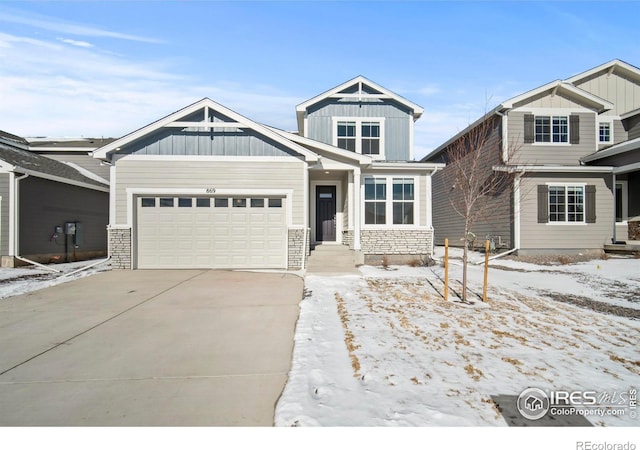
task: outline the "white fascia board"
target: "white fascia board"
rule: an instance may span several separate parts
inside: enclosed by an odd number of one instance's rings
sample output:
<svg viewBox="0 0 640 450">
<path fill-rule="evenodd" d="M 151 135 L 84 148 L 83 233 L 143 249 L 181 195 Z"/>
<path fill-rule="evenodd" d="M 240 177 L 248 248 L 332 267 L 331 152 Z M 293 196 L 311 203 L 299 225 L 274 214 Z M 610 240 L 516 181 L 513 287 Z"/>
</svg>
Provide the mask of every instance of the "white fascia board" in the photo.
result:
<svg viewBox="0 0 640 450">
<path fill-rule="evenodd" d="M 608 148 L 586 156 L 580 159 L 581 162 L 589 162 L 601 159 L 606 157 L 613 156 L 627 152 L 635 150 L 640 149 L 640 138 L 637 138 L 617 144 Z"/>
<path fill-rule="evenodd" d="M 371 157 L 339 148 L 305 137 L 271 127 L 268 127 L 273 131 L 292 141 L 301 145 L 307 145 L 318 150 L 319 151 L 328 153 L 335 156 L 353 160 L 358 163 L 364 165 L 370 164 L 373 160 Z"/>
<path fill-rule="evenodd" d="M 640 108 L 634 110 L 632 110 L 620 115 L 620 120 L 624 120 L 637 115 L 640 114 Z"/>
<path fill-rule="evenodd" d="M 514 105 L 527 99 L 548 91 L 565 91 L 575 96 L 583 99 L 599 107 L 600 112 L 612 109 L 614 107 L 613 103 L 594 95 L 571 84 L 560 80 L 556 80 L 549 83 L 519 95 L 512 98 L 502 103 L 502 107 L 509 109 L 514 108 Z"/>
<path fill-rule="evenodd" d="M 440 169 L 445 167 L 446 165 L 442 163 L 405 163 L 383 162 L 373 162 L 370 167 L 371 169 L 390 170 L 413 171 L 436 171 Z"/>
<path fill-rule="evenodd" d="M 609 71 L 616 68 L 620 68 L 624 70 L 629 73 L 635 75 L 640 81 L 640 69 L 632 65 L 618 59 L 613 60 L 573 76 L 565 80 L 566 82 L 571 83 L 575 83 L 580 81 L 591 76 L 600 72 Z"/>
<path fill-rule="evenodd" d="M 425 161 L 430 159 L 434 157 L 440 153 L 447 148 L 451 144 L 484 121 L 490 119 L 494 115 L 500 112 L 505 107 L 501 104 L 485 114 L 475 121 L 456 134 L 425 156 L 421 161 Z"/>
<path fill-rule="evenodd" d="M 608 166 L 569 166 L 521 165 L 509 165 L 507 166 L 494 166 L 491 168 L 495 171 L 513 173 L 519 172 L 521 173 L 530 172 L 553 173 L 611 173 L 614 171 L 614 167 Z"/>
<path fill-rule="evenodd" d="M 16 172 L 27 174 L 31 176 L 58 182 L 66 184 L 99 191 L 104 192 L 109 192 L 109 186 L 100 186 L 87 183 L 53 175 L 40 172 L 16 166 L 14 170 Z"/>
<path fill-rule="evenodd" d="M 87 154 L 94 151 L 100 147 L 61 147 L 57 146 L 53 147 L 41 146 L 29 146 L 28 150 L 34 153 L 47 152 L 75 152 L 80 153 L 82 152 Z"/>
<path fill-rule="evenodd" d="M 636 171 L 640 171 L 640 162 L 636 162 L 638 163 L 634 163 L 614 168 L 614 173 L 617 174 L 622 174 L 631 172 Z"/>
<path fill-rule="evenodd" d="M 84 176 L 88 178 L 92 179 L 108 186 L 109 186 L 109 181 L 101 177 L 87 169 L 76 164 L 71 162 L 62 162 L 71 167 L 77 171 Z"/>
<path fill-rule="evenodd" d="M 161 128 L 165 127 L 179 119 L 203 108 L 207 107 L 228 117 L 232 120 L 265 136 L 304 156 L 307 161 L 313 161 L 317 160 L 317 156 L 311 152 L 274 132 L 267 127 L 251 120 L 219 104 L 208 98 L 203 99 L 133 132 L 91 153 L 94 158 L 107 159 L 109 154 L 117 150 L 121 147 Z M 208 122 L 202 122 L 201 126 L 206 126 Z"/>
<path fill-rule="evenodd" d="M 309 107 L 321 101 L 334 96 L 341 91 L 358 83 L 365 83 L 383 94 L 383 96 L 377 95 L 374 98 L 387 98 L 392 99 L 412 110 L 414 119 L 415 120 L 419 119 L 425 110 L 418 105 L 406 99 L 360 75 L 310 99 L 296 106 L 297 114 L 306 112 Z M 345 94 L 346 97 L 350 97 L 352 94 Z M 365 94 L 361 97 L 366 98 Z M 366 95 L 371 96 L 371 93 Z"/>
</svg>

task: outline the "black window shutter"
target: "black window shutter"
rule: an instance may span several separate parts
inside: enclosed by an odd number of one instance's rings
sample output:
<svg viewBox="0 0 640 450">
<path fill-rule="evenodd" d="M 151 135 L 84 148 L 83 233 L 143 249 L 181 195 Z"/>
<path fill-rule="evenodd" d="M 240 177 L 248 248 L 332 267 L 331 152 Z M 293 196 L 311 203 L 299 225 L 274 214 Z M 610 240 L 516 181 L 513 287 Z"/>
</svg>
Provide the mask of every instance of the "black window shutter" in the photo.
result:
<svg viewBox="0 0 640 450">
<path fill-rule="evenodd" d="M 534 128 L 535 120 L 534 115 L 530 114 L 524 114 L 524 143 L 529 144 L 534 142 Z"/>
<path fill-rule="evenodd" d="M 570 144 L 580 144 L 580 135 L 579 131 L 580 127 L 580 115 L 572 115 L 569 117 L 570 133 Z"/>
<path fill-rule="evenodd" d="M 538 223 L 548 223 L 548 185 L 538 185 Z"/>
<path fill-rule="evenodd" d="M 585 204 L 586 214 L 586 223 L 596 223 L 596 185 L 587 185 L 586 188 Z"/>
</svg>

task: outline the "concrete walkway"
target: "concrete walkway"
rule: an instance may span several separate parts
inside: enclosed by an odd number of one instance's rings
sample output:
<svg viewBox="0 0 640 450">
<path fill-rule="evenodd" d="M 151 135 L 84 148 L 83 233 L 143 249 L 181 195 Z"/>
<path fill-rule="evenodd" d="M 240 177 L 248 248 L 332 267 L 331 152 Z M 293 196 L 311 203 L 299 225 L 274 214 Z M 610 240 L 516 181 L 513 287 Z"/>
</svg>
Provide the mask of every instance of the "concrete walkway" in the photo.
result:
<svg viewBox="0 0 640 450">
<path fill-rule="evenodd" d="M 332 275 L 355 274 L 362 274 L 356 267 L 356 260 L 357 256 L 355 252 L 351 250 L 346 246 L 342 245 L 336 245 L 326 244 L 324 245 L 318 245 L 312 250 L 308 259 L 307 270 L 307 274 L 312 275 L 319 275 L 328 276 Z"/>
<path fill-rule="evenodd" d="M 201 270 L 159 270 L 155 271 L 111 271 L 24 295 L 0 300 L 0 425 L 27 426 L 272 426 L 276 402 L 284 387 L 292 358 L 293 338 L 303 287 L 303 280 L 291 274 L 234 272 Z"/>
</svg>

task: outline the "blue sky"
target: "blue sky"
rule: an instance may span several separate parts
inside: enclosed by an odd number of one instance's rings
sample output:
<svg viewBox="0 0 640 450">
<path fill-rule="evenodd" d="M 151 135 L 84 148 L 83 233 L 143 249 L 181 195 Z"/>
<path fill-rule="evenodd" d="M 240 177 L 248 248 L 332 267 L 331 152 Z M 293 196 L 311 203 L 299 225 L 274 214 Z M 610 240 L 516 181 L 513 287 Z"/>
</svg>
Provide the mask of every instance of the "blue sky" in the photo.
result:
<svg viewBox="0 0 640 450">
<path fill-rule="evenodd" d="M 399 1 L 255 1 L 65 1 L 1 1 L 0 8 L 0 129 L 24 136 L 121 136 L 206 96 L 254 120 L 285 129 L 296 130 L 295 105 L 360 74 L 425 107 L 425 114 L 415 125 L 416 158 L 421 157 L 497 103 L 556 79 L 566 78 L 616 58 L 640 67 L 640 1 L 583 2 Z"/>
</svg>

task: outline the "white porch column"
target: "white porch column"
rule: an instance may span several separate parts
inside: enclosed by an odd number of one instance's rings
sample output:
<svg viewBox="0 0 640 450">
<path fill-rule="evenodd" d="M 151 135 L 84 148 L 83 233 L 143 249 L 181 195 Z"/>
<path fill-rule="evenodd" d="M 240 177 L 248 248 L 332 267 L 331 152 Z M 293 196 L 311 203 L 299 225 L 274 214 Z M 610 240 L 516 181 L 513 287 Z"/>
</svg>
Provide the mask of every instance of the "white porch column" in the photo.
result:
<svg viewBox="0 0 640 450">
<path fill-rule="evenodd" d="M 361 172 L 359 167 L 353 169 L 353 198 L 354 206 L 353 204 L 354 220 L 354 237 L 353 246 L 354 250 L 360 250 L 361 248 L 360 240 L 361 236 L 361 176 Z"/>
<path fill-rule="evenodd" d="M 433 228 L 432 221 L 432 204 L 433 200 L 432 183 L 432 177 L 434 172 L 430 172 L 426 178 L 426 191 L 427 193 L 425 205 L 426 209 L 426 226 L 429 228 Z"/>
<path fill-rule="evenodd" d="M 520 248 L 520 190 L 521 178 L 522 174 L 517 174 L 514 179 L 514 229 L 513 244 L 513 248 L 518 249 Z"/>
</svg>

